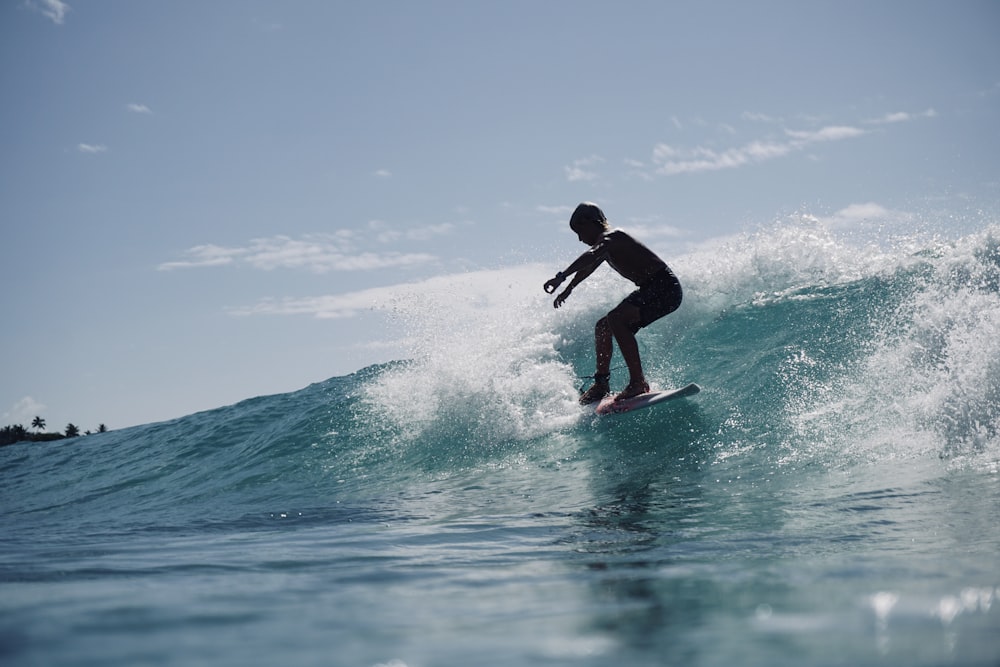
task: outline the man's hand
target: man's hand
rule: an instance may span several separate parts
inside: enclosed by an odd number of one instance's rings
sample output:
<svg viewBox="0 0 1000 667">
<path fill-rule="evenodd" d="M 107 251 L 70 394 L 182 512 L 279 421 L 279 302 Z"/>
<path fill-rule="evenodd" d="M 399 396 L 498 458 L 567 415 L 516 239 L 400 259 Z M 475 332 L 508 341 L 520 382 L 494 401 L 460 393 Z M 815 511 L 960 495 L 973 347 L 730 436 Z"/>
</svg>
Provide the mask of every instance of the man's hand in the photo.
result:
<svg viewBox="0 0 1000 667">
<path fill-rule="evenodd" d="M 553 304 L 556 309 L 560 308 L 572 292 L 572 287 L 567 287 L 563 292 L 558 295 Z"/>
<path fill-rule="evenodd" d="M 546 293 L 550 294 L 554 292 L 562 283 L 565 279 L 565 275 L 559 272 L 556 276 L 545 283 L 543 288 Z"/>
</svg>

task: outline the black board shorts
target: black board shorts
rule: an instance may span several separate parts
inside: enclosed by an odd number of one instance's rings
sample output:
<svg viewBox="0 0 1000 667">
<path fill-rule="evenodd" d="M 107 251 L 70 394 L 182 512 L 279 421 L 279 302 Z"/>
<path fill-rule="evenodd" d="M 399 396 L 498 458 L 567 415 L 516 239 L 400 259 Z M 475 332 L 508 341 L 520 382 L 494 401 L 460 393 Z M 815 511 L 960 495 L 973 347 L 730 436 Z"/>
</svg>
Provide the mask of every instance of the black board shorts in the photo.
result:
<svg viewBox="0 0 1000 667">
<path fill-rule="evenodd" d="M 639 320 L 631 326 L 632 332 L 636 332 L 677 309 L 681 303 L 683 294 L 679 281 L 669 268 L 665 268 L 647 280 L 641 287 L 625 298 L 622 303 L 638 307 L 640 312 Z"/>
</svg>

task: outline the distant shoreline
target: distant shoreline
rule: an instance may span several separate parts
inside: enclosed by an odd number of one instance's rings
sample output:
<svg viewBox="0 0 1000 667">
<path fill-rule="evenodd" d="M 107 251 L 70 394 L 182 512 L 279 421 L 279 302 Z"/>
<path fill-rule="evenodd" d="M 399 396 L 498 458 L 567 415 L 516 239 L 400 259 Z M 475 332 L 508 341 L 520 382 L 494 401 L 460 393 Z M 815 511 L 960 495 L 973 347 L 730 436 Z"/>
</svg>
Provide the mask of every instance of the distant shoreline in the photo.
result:
<svg viewBox="0 0 1000 667">
<path fill-rule="evenodd" d="M 0 447 L 27 442 L 48 442 L 76 438 L 82 435 L 92 435 L 91 430 L 81 433 L 76 425 L 68 424 L 65 433 L 55 432 L 33 432 L 21 425 L 9 425 L 0 429 Z M 105 425 L 101 423 L 96 432 L 107 432 Z"/>
</svg>

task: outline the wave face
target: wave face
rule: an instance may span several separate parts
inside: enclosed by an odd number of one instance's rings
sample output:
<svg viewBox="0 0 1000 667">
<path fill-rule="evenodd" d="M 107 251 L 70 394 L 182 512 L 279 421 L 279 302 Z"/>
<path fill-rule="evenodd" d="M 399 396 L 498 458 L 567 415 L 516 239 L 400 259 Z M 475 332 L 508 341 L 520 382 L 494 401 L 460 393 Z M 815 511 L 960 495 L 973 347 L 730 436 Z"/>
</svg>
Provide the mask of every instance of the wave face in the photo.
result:
<svg viewBox="0 0 1000 667">
<path fill-rule="evenodd" d="M 599 418 L 575 404 L 580 377 L 593 372 L 592 324 L 627 293 L 621 279 L 602 271 L 580 287 L 558 312 L 540 290 L 548 272 L 538 267 L 477 274 L 430 285 L 393 309 L 411 344 L 411 359 L 369 368 L 288 394 L 264 397 L 171 421 L 47 445 L 17 445 L 0 450 L 4 505 L 0 647 L 13 664 L 183 664 L 215 660 L 243 664 L 467 664 L 473 656 L 494 656 L 482 664 L 655 664 L 667 657 L 691 664 L 767 664 L 833 663 L 988 664 L 1000 653 L 1000 546 L 998 472 L 1000 449 L 1000 229 L 994 227 L 954 240 L 903 238 L 881 244 L 852 242 L 814 224 L 787 224 L 700 248 L 670 262 L 686 289 L 682 309 L 638 334 L 647 375 L 660 389 L 697 381 L 704 390 L 694 398 L 620 417 Z"/>
</svg>

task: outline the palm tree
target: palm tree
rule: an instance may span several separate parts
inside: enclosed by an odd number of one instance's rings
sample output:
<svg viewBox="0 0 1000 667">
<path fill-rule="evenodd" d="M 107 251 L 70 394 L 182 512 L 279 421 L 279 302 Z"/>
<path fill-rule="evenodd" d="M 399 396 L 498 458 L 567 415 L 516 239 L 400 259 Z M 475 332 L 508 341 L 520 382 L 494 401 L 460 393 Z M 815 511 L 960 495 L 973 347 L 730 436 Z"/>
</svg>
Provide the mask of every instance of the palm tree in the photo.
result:
<svg viewBox="0 0 1000 667">
<path fill-rule="evenodd" d="M 105 424 L 101 423 L 98 428 L 98 433 L 104 433 L 108 430 Z"/>
<path fill-rule="evenodd" d="M 79 429 L 75 424 L 69 423 L 66 428 L 65 433 L 67 438 L 71 438 L 79 436 Z"/>
<path fill-rule="evenodd" d="M 34 428 L 39 432 L 46 427 L 46 421 L 39 416 L 36 416 L 32 422 L 32 428 Z"/>
</svg>

